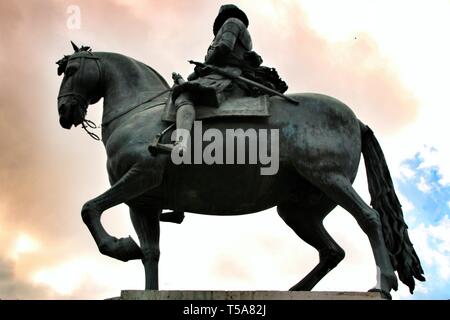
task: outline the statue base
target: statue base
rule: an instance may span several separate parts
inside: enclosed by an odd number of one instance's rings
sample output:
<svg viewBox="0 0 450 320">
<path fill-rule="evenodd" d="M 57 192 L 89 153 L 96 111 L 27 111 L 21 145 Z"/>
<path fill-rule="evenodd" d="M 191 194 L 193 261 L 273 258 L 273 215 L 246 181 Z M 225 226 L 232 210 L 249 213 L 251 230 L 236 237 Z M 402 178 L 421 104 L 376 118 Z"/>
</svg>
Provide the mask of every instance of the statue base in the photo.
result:
<svg viewBox="0 0 450 320">
<path fill-rule="evenodd" d="M 112 298 L 112 300 L 385 300 L 379 292 L 340 292 L 324 291 L 320 292 L 294 291 L 198 291 L 200 290 L 192 291 L 184 290 L 180 291 L 172 290 L 123 290 L 120 297 Z"/>
</svg>

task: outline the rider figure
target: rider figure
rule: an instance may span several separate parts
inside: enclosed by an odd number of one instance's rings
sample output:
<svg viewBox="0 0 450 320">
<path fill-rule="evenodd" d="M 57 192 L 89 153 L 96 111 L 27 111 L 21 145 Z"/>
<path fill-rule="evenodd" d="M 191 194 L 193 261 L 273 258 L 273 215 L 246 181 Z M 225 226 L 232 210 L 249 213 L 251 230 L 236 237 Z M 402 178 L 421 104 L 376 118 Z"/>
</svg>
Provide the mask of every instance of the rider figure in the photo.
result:
<svg viewBox="0 0 450 320">
<path fill-rule="evenodd" d="M 205 59 L 205 64 L 222 69 L 227 74 L 233 74 L 234 78 L 241 76 L 279 93 L 284 93 L 288 88 L 286 84 L 279 76 L 276 70 L 272 68 L 261 66 L 263 60 L 256 52 L 252 51 L 252 42 L 251 37 L 247 29 L 249 22 L 245 13 L 235 5 L 228 4 L 221 7 L 213 25 L 214 38 L 208 49 Z M 196 66 L 193 73 L 188 77 L 188 81 L 179 81 L 172 91 L 172 98 L 176 111 L 176 140 L 174 144 L 164 145 L 166 150 L 173 150 L 176 146 L 181 153 L 187 149 L 188 138 L 195 119 L 195 106 L 219 107 L 221 103 L 229 97 L 252 96 L 258 96 L 264 94 L 273 95 L 265 90 L 238 80 L 233 80 L 208 68 Z"/>
<path fill-rule="evenodd" d="M 196 67 L 194 72 L 189 76 L 187 81 L 175 87 L 172 96 L 177 113 L 176 118 L 177 135 L 174 146 L 178 147 L 183 151 L 187 149 L 187 142 L 195 117 L 194 105 L 217 107 L 226 99 L 231 96 L 243 96 L 248 95 L 248 87 L 216 73 Z M 227 69 L 239 75 L 244 67 L 258 67 L 263 60 L 252 50 L 252 40 L 247 29 L 249 22 L 246 14 L 235 5 L 224 5 L 220 8 L 219 13 L 214 22 L 213 31 L 215 37 L 208 49 L 205 59 L 205 63 Z"/>
</svg>

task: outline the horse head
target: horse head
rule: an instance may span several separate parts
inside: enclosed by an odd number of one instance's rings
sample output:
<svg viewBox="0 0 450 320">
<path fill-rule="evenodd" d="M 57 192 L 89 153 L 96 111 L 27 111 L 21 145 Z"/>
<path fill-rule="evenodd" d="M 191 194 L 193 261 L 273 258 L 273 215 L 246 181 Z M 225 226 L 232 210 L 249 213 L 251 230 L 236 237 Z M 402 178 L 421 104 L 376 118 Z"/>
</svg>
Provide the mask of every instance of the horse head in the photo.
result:
<svg viewBox="0 0 450 320">
<path fill-rule="evenodd" d="M 79 48 L 72 42 L 74 53 L 70 55 L 66 55 L 57 62 L 58 66 L 58 75 L 64 74 L 58 96 L 58 105 L 59 121 L 61 126 L 66 129 L 70 129 L 72 125 L 77 126 L 84 121 L 88 106 L 97 102 L 102 96 L 101 80 L 102 76 L 101 64 L 99 58 L 92 53 L 90 48 L 83 46 Z"/>
</svg>

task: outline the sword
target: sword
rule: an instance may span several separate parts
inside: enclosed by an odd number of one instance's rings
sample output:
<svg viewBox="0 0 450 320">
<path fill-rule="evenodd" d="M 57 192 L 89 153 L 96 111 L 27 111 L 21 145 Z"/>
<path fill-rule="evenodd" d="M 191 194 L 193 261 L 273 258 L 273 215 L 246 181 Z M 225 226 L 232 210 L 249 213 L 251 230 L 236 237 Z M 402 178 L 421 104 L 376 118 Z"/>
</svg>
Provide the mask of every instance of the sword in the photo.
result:
<svg viewBox="0 0 450 320">
<path fill-rule="evenodd" d="M 199 67 L 209 69 L 219 74 L 231 79 L 235 79 L 259 88 L 265 91 L 281 97 L 290 102 L 297 105 L 300 102 L 277 91 L 267 87 L 259 83 L 249 79 L 247 79 L 241 76 L 212 65 L 202 63 L 191 60 L 188 60 L 189 63 Z"/>
</svg>

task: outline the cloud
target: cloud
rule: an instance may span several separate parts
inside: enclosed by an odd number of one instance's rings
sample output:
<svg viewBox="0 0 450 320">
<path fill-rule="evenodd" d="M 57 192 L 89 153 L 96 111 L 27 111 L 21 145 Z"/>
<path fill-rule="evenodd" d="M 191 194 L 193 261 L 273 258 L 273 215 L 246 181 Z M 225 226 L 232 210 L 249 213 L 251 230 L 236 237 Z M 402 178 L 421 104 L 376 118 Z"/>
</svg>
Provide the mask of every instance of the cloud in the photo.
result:
<svg viewBox="0 0 450 320">
<path fill-rule="evenodd" d="M 222 256 L 214 262 L 216 265 L 214 268 L 216 273 L 218 277 L 222 277 L 228 281 L 226 282 L 231 282 L 236 279 L 237 280 L 244 281 L 252 277 L 250 270 L 244 269 L 240 263 L 234 259 L 228 256 Z"/>
<path fill-rule="evenodd" d="M 415 174 L 415 172 L 408 167 L 406 166 L 400 166 L 399 171 L 401 178 L 405 179 L 409 179 L 413 177 Z"/>
<path fill-rule="evenodd" d="M 281 3 L 273 2 L 270 12 L 266 18 L 258 20 L 251 28 L 256 48 L 269 63 L 278 67 L 290 86 L 290 92 L 309 91 L 324 93 L 336 97 L 351 107 L 362 121 L 367 123 L 383 133 L 390 133 L 415 120 L 417 114 L 418 102 L 396 75 L 370 35 L 362 32 L 345 42 L 331 43 L 317 34 L 308 26 L 307 17 L 301 8 L 301 4 L 294 2 L 286 1 Z"/>
<path fill-rule="evenodd" d="M 52 293 L 47 287 L 38 285 L 31 284 L 30 282 L 24 281 L 17 277 L 14 271 L 14 262 L 10 261 L 0 258 L 0 299 L 50 299 L 56 297 Z"/>
<path fill-rule="evenodd" d="M 135 282 L 136 287 L 139 287 L 136 280 L 142 281 L 142 277 L 136 276 L 136 264 L 140 264 L 139 262 L 124 264 L 120 264 L 120 267 L 112 268 L 115 264 L 113 262 L 110 266 L 104 267 L 99 257 L 93 257 L 84 255 L 80 255 L 36 270 L 32 273 L 31 282 L 45 287 L 60 299 L 105 299 L 120 295 L 120 291 L 116 288 L 125 288 L 131 283 Z M 117 274 L 123 275 L 119 278 Z"/>
<path fill-rule="evenodd" d="M 417 184 L 417 188 L 421 191 L 426 193 L 431 191 L 431 187 L 427 184 L 424 177 L 421 177 L 419 183 Z"/>
<path fill-rule="evenodd" d="M 429 225 L 421 224 L 410 231 L 411 237 L 416 245 L 417 249 L 421 253 L 421 258 L 432 272 L 431 271 L 431 276 L 434 281 L 433 285 L 437 285 L 435 281 L 442 281 L 447 282 L 450 278 L 450 223 L 449 216 L 447 215 L 436 225 Z M 438 279 L 433 279 L 434 277 Z"/>
<path fill-rule="evenodd" d="M 446 152 L 446 150 L 442 150 L 427 146 L 423 146 L 425 147 L 420 151 L 419 156 L 422 161 L 418 169 L 425 169 L 436 168 L 441 178 L 437 181 L 443 186 L 450 184 L 450 166 L 448 162 L 448 158 Z"/>
<path fill-rule="evenodd" d="M 411 212 L 414 208 L 414 206 L 412 202 L 407 199 L 409 198 L 407 198 L 401 194 L 402 193 L 397 192 L 397 195 L 401 204 L 402 204 L 402 209 L 404 213 L 406 213 Z"/>
</svg>

